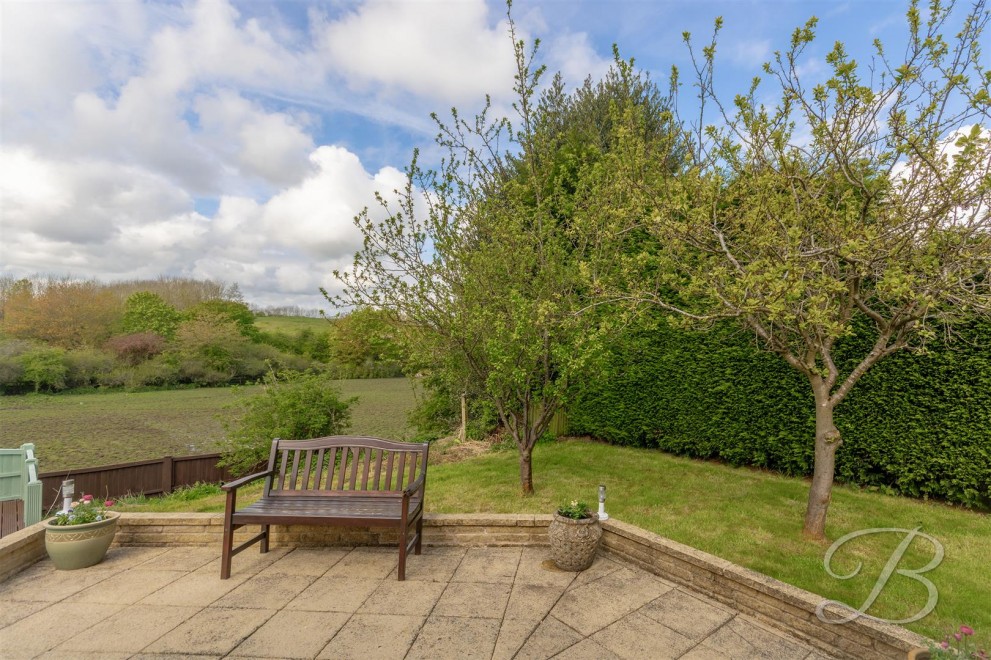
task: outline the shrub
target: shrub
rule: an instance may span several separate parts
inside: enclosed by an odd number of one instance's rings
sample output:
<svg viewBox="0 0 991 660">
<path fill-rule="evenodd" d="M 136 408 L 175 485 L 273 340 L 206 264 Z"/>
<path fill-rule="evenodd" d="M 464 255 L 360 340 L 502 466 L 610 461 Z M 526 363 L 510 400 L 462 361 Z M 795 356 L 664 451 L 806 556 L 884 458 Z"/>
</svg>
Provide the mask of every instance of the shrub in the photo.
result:
<svg viewBox="0 0 991 660">
<path fill-rule="evenodd" d="M 0 340 L 0 392 L 7 393 L 16 393 L 22 391 L 27 386 L 23 379 L 24 369 L 21 358 L 23 354 L 35 348 L 36 344 L 30 341 L 16 339 Z"/>
<path fill-rule="evenodd" d="M 20 390 L 22 386 L 24 369 L 20 361 L 15 357 L 5 356 L 0 353 L 0 392 L 5 393 L 14 393 Z"/>
<path fill-rule="evenodd" d="M 65 388 L 68 369 L 65 363 L 65 350 L 55 348 L 39 347 L 24 353 L 20 356 L 20 362 L 23 368 L 23 379 L 32 384 L 35 392 L 39 392 L 42 388 L 52 391 L 56 391 Z"/>
<path fill-rule="evenodd" d="M 87 387 L 99 385 L 115 370 L 115 359 L 113 354 L 99 349 L 78 349 L 66 353 L 65 362 L 67 369 L 66 379 L 69 387 Z"/>
<path fill-rule="evenodd" d="M 182 320 L 182 314 L 174 307 L 157 294 L 147 291 L 140 291 L 129 296 L 125 302 L 121 326 L 123 332 L 133 335 L 148 333 L 153 333 L 167 339 L 173 339 Z"/>
<path fill-rule="evenodd" d="M 286 372 L 279 374 L 270 371 L 265 377 L 263 393 L 243 399 L 232 406 L 242 412 L 235 421 L 225 423 L 227 434 L 221 464 L 227 466 L 236 474 L 247 473 L 267 458 L 272 440 L 276 438 L 289 439 L 303 439 L 343 433 L 350 424 L 350 408 L 356 398 L 344 399 L 327 375 L 313 372 L 302 373 Z"/>
<path fill-rule="evenodd" d="M 179 359 L 180 371 L 184 380 L 204 384 L 216 384 L 212 382 L 228 382 L 238 374 L 238 362 L 250 343 L 241 333 L 234 322 L 219 316 L 201 315 L 186 321 L 179 328 L 175 344 L 175 351 Z"/>
<path fill-rule="evenodd" d="M 165 338 L 158 333 L 149 331 L 119 336 L 110 339 L 105 345 L 108 350 L 113 351 L 117 358 L 126 364 L 134 366 L 162 353 L 166 346 Z"/>
<path fill-rule="evenodd" d="M 207 319 L 214 323 L 232 323 L 237 329 L 238 333 L 245 337 L 253 338 L 257 335 L 258 331 L 254 324 L 254 314 L 246 304 L 237 301 L 216 299 L 202 302 L 187 311 L 187 316 L 190 320 Z"/>
<path fill-rule="evenodd" d="M 160 356 L 123 370 L 123 386 L 130 388 L 153 387 L 163 387 L 177 384 L 179 380 L 179 369 L 169 361 Z"/>
</svg>

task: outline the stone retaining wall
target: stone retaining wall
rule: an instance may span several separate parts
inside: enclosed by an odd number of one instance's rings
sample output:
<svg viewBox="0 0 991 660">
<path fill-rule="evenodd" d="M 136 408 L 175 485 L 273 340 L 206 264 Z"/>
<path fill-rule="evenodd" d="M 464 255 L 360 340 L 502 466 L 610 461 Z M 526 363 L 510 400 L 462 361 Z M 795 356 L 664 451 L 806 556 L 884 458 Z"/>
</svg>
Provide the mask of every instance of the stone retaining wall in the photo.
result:
<svg viewBox="0 0 991 660">
<path fill-rule="evenodd" d="M 841 625 L 826 624 L 816 617 L 816 608 L 823 598 L 708 554 L 616 520 L 604 521 L 601 553 L 636 565 L 670 581 L 681 584 L 795 636 L 833 656 L 851 658 L 904 658 L 910 649 L 926 645 L 926 639 L 901 627 L 860 619 Z M 431 514 L 424 518 L 424 544 L 439 546 L 545 546 L 551 515 Z M 222 514 L 164 513 L 123 513 L 114 542 L 115 546 L 162 546 L 169 545 L 216 546 L 219 552 L 223 529 Z M 397 531 L 388 529 L 305 526 L 274 527 L 272 547 L 342 545 L 397 545 Z M 39 523 L 0 540 L 0 582 L 45 557 L 43 524 Z M 235 542 L 248 538 L 255 526 L 237 531 Z"/>
<path fill-rule="evenodd" d="M 37 523 L 0 539 L 0 582 L 15 574 L 38 561 L 46 556 L 44 541 L 44 523 Z"/>
</svg>

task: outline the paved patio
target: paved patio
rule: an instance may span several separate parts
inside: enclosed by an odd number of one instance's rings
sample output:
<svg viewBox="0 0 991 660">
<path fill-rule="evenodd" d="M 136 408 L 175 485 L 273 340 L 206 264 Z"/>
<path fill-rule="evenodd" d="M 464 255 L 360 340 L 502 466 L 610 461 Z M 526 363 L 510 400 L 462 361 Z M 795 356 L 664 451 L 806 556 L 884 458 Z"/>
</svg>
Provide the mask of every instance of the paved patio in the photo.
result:
<svg viewBox="0 0 991 660">
<path fill-rule="evenodd" d="M 425 547 L 423 555 L 409 557 L 406 582 L 396 581 L 397 551 L 385 548 L 277 548 L 263 556 L 253 548 L 234 558 L 232 578 L 219 580 L 219 548 L 173 547 L 152 548 L 116 547 L 99 566 L 71 572 L 56 571 L 47 558 L 0 585 L 0 658 L 162 658 L 166 657 L 231 658 L 552 658 L 570 659 L 649 658 L 770 658 L 812 660 L 826 656 L 729 608 L 641 570 L 601 556 L 583 573 L 560 572 L 550 566 L 546 547 Z"/>
</svg>

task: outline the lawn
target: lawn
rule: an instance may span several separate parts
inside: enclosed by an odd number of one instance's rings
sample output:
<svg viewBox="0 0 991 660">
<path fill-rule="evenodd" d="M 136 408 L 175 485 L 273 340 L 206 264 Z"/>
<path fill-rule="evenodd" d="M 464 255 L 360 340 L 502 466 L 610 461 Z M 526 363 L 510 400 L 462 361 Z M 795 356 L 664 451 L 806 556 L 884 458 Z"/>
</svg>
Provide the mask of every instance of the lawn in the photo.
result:
<svg viewBox="0 0 991 660">
<path fill-rule="evenodd" d="M 34 442 L 41 471 L 46 472 L 158 458 L 216 451 L 224 435 L 224 421 L 236 413 L 226 408 L 239 396 L 253 394 L 255 387 L 237 388 L 207 388 L 130 393 L 117 391 L 81 394 L 0 396 L 0 447 L 15 447 L 26 442 Z M 413 432 L 406 424 L 406 414 L 413 403 L 412 386 L 406 378 L 336 381 L 344 395 L 360 397 L 352 411 L 351 432 L 397 439 L 409 438 Z"/>
<path fill-rule="evenodd" d="M 430 469 L 427 493 L 427 511 L 437 512 L 548 513 L 564 501 L 577 498 L 595 502 L 599 482 L 608 486 L 607 511 L 615 518 L 700 549 L 810 591 L 858 607 L 866 601 L 884 565 L 905 535 L 888 533 L 862 536 L 836 551 L 830 568 L 841 576 L 855 571 L 858 561 L 864 564 L 856 576 L 844 581 L 830 576 L 822 565 L 828 545 L 802 539 L 801 530 L 808 485 L 805 480 L 676 457 L 658 452 L 574 440 L 538 444 L 534 454 L 535 496 L 523 497 L 518 489 L 518 462 L 515 450 L 496 451 L 460 462 L 435 465 Z M 946 554 L 939 567 L 923 575 L 937 587 L 938 601 L 932 614 L 906 627 L 935 638 L 965 622 L 977 630 L 978 640 L 988 645 L 991 629 L 991 607 L 987 566 L 991 516 L 942 505 L 835 486 L 827 533 L 832 541 L 853 531 L 874 528 L 917 528 L 941 542 Z M 928 599 L 924 585 L 895 572 L 868 613 L 888 619 L 906 619 L 922 609 Z M 205 497 L 191 500 L 186 494 L 176 500 L 133 506 L 133 510 L 223 511 L 223 500 L 216 489 L 206 489 Z M 897 567 L 901 569 L 921 569 L 933 556 L 932 545 L 917 537 Z M 250 490 L 242 500 L 250 501 Z"/>
</svg>

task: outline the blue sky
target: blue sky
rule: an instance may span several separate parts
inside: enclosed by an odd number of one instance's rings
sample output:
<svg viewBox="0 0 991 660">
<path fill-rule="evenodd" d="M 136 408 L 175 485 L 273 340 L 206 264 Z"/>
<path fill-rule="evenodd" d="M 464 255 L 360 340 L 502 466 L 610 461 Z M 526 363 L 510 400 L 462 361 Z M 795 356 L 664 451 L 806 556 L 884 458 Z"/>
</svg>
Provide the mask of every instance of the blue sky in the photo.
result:
<svg viewBox="0 0 991 660">
<path fill-rule="evenodd" d="M 349 264 L 360 239 L 351 219 L 380 192 L 397 187 L 414 146 L 433 157 L 431 111 L 445 115 L 451 106 L 473 113 L 488 92 L 499 109 L 510 104 L 513 62 L 503 3 L 467 0 L 232 2 L 32 1 L 1 0 L 0 11 L 0 273 L 17 276 L 58 275 L 112 279 L 153 278 L 165 273 L 238 282 L 249 303 L 327 308 L 317 288 L 338 289 L 332 270 Z M 865 61 L 876 37 L 898 53 L 905 37 L 905 1 L 737 1 L 517 0 L 512 11 L 521 37 L 541 39 L 540 59 L 572 85 L 601 76 L 610 63 L 612 44 L 663 83 L 674 64 L 690 85 L 690 61 L 680 33 L 690 30 L 697 44 L 708 39 L 716 16 L 725 18 L 717 54 L 716 87 L 727 101 L 746 88 L 773 51 L 786 48 L 792 30 L 814 15 L 819 18 L 818 38 L 801 65 L 810 82 L 825 73 L 824 57 L 837 39 Z M 691 116 L 692 89 L 681 92 L 682 112 Z"/>
</svg>

